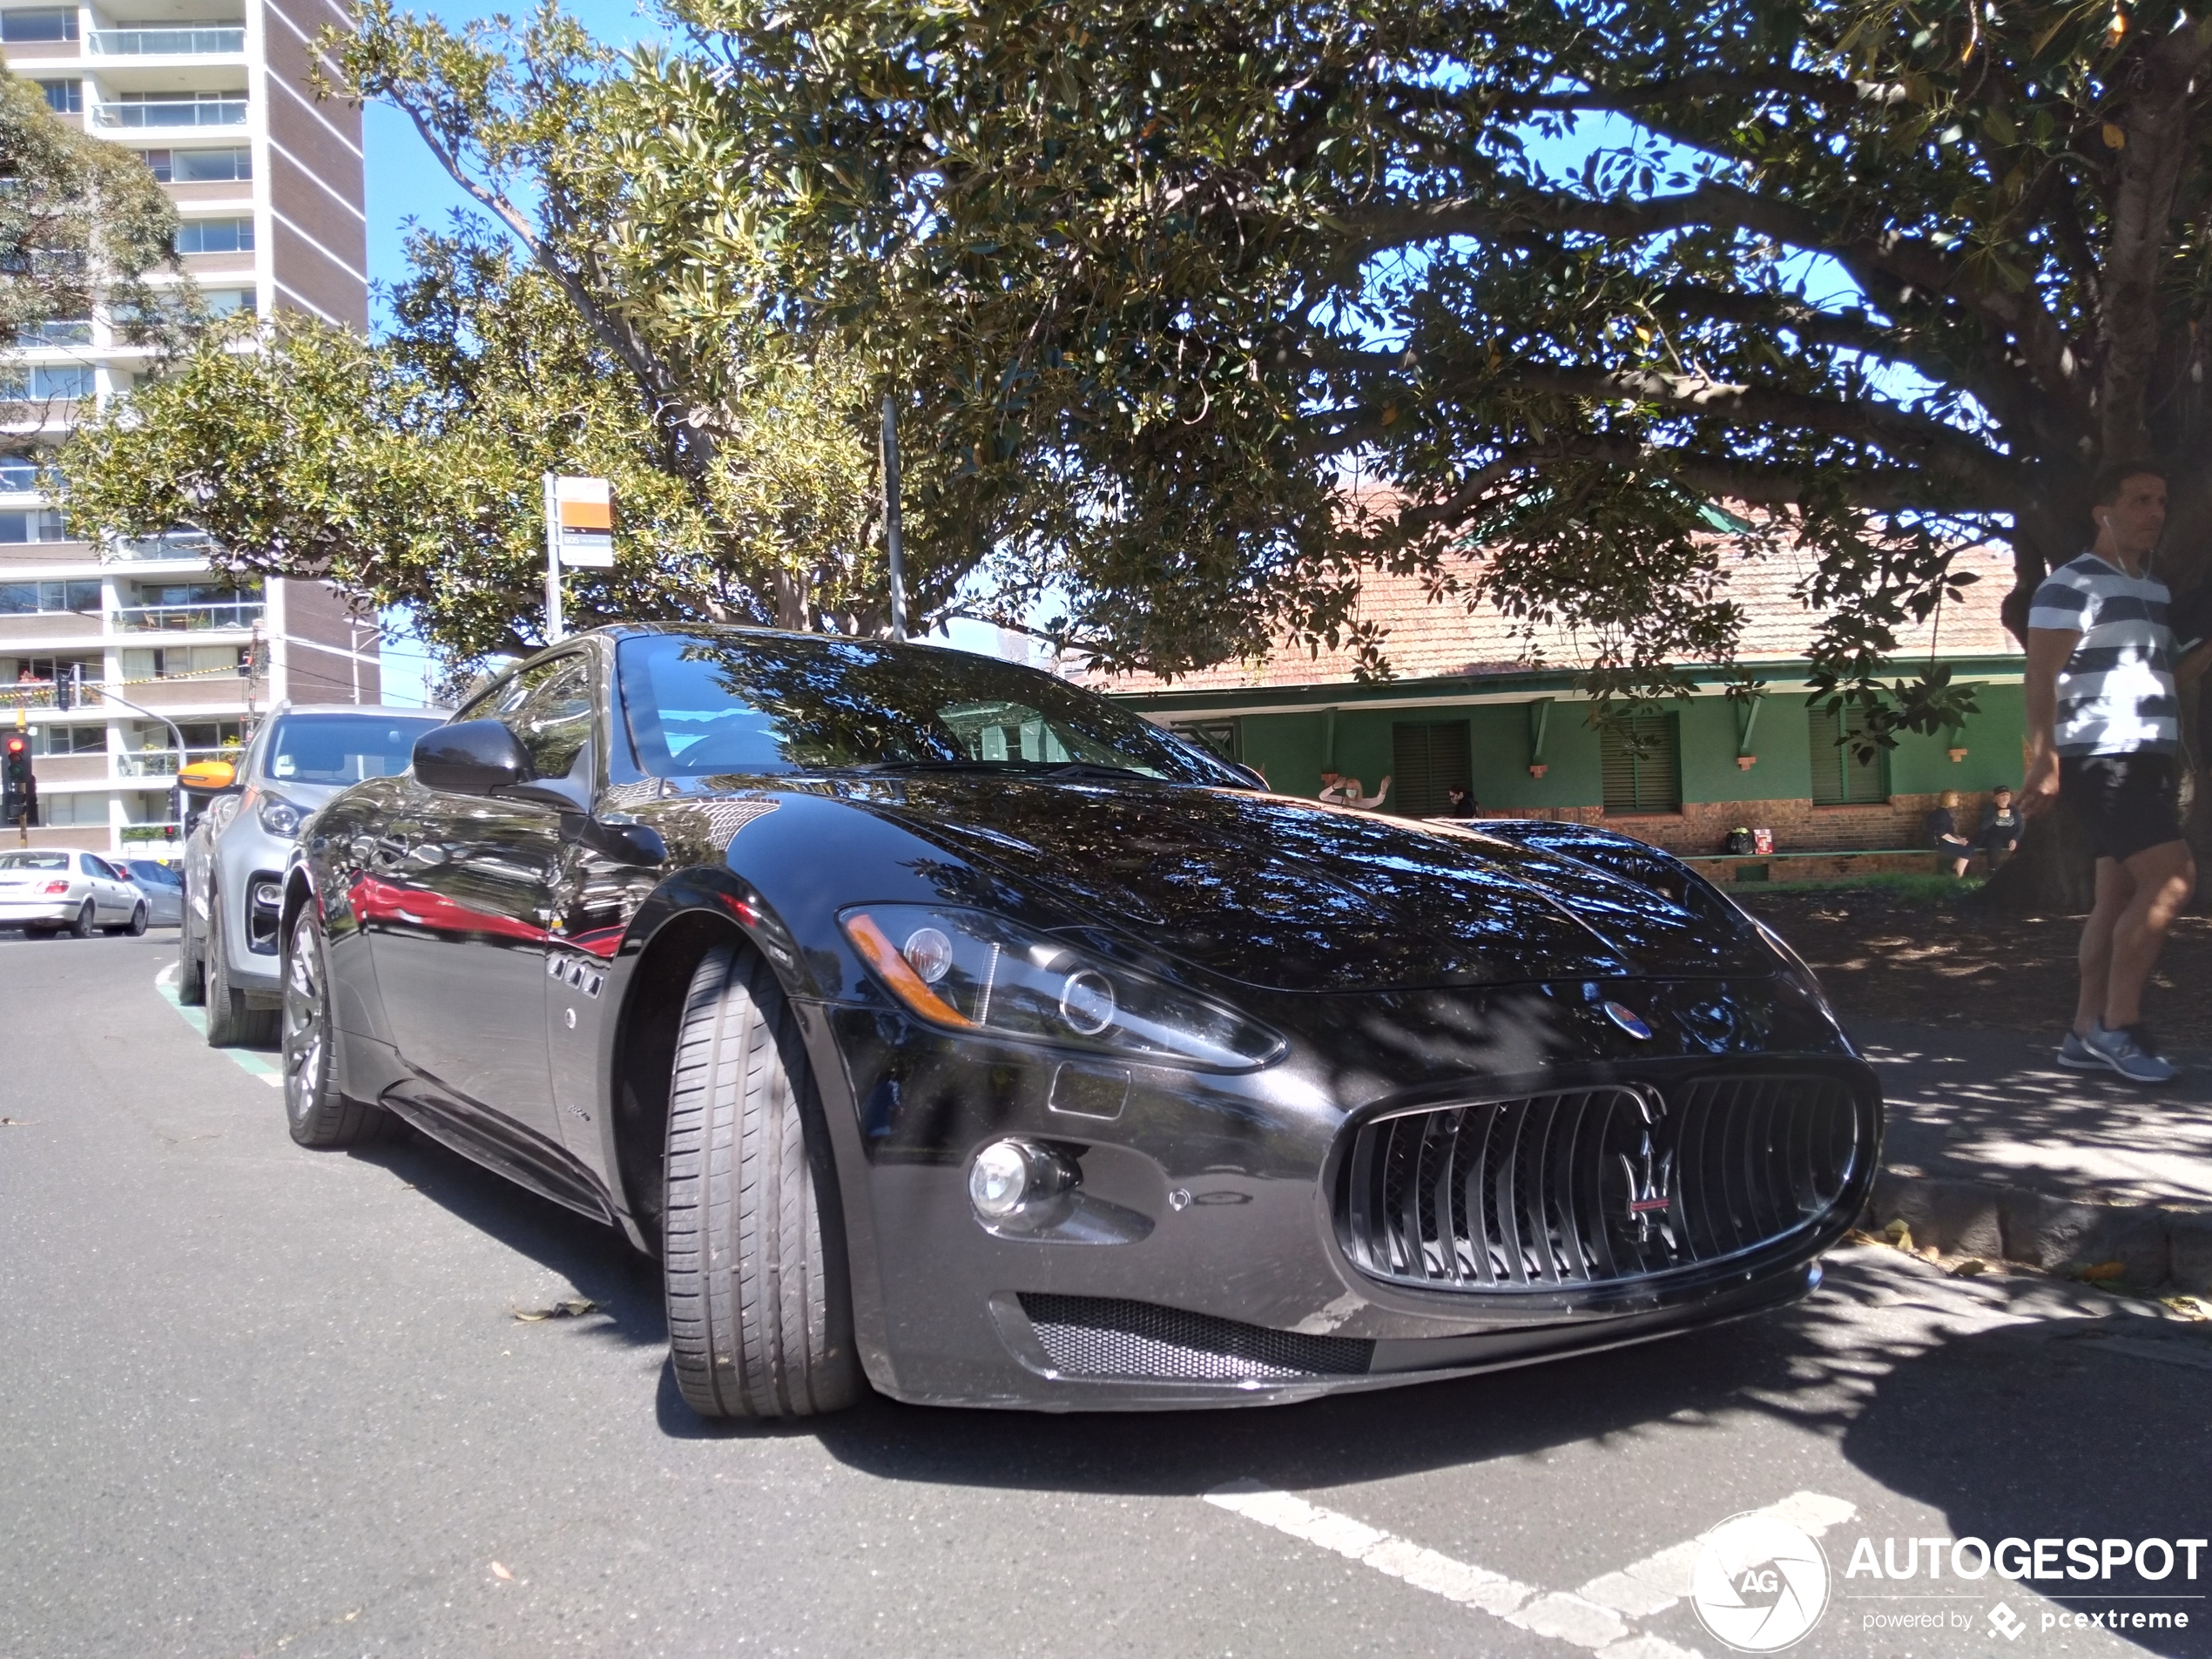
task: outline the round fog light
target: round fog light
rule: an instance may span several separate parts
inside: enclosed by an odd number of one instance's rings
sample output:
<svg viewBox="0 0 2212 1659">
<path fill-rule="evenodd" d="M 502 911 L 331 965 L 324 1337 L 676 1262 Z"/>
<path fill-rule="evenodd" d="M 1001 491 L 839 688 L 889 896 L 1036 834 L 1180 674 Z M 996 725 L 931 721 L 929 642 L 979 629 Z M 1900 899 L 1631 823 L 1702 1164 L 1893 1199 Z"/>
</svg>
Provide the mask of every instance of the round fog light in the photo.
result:
<svg viewBox="0 0 2212 1659">
<path fill-rule="evenodd" d="M 1002 1221 L 1013 1217 L 1035 1200 L 1062 1194 L 1076 1184 L 1076 1173 L 1059 1155 L 1045 1148 L 1015 1140 L 1003 1140 L 987 1144 L 975 1157 L 968 1173 L 968 1189 L 972 1205 L 978 1217 L 987 1222 Z"/>
</svg>

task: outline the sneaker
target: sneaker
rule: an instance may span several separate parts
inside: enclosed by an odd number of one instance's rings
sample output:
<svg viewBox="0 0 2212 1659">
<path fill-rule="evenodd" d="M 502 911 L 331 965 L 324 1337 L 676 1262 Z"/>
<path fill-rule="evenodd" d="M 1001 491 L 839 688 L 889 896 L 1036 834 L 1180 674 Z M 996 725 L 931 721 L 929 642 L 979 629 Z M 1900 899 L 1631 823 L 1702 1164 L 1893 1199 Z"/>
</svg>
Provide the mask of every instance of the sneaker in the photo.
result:
<svg viewBox="0 0 2212 1659">
<path fill-rule="evenodd" d="M 2092 1050 L 2080 1035 L 2069 1029 L 2057 1052 L 2056 1060 L 2060 1066 L 2080 1070 L 2095 1070 L 2103 1069 L 2107 1062 Z"/>
<path fill-rule="evenodd" d="M 2161 1083 L 2176 1076 L 2178 1069 L 2150 1049 L 2148 1031 L 2141 1023 L 2116 1030 L 2107 1029 L 2101 1021 L 2082 1044 L 2087 1052 L 2130 1081 L 2144 1083 Z"/>
</svg>

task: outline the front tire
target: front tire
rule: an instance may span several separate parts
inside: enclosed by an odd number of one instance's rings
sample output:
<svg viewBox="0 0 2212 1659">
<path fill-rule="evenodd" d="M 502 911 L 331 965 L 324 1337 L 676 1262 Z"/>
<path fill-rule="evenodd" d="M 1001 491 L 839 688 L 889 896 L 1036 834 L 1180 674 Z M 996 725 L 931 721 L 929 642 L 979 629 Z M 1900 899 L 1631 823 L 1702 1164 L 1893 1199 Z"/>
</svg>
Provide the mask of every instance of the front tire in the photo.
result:
<svg viewBox="0 0 2212 1659">
<path fill-rule="evenodd" d="M 758 955 L 732 944 L 710 950 L 692 976 L 685 1001 L 670 1089 L 663 1255 L 671 1359 L 678 1388 L 694 1411 L 709 1419 L 806 1416 L 842 1408 L 857 1399 L 863 1383 L 853 1339 L 842 1223 L 823 1116 L 798 1030 L 778 983 Z"/>
<path fill-rule="evenodd" d="M 277 1040 L 280 1010 L 248 1009 L 243 992 L 231 986 L 219 911 L 212 907 L 206 949 L 206 1040 L 210 1047 L 270 1046 Z"/>
<path fill-rule="evenodd" d="M 334 1086 L 334 1031 L 330 1013 L 327 948 L 312 910 L 304 908 L 292 927 L 283 961 L 284 1000 L 280 1015 L 285 1100 L 290 1132 L 297 1144 L 320 1149 L 351 1146 L 381 1138 L 388 1127 L 388 1116 L 375 1106 L 346 1098 Z"/>
</svg>

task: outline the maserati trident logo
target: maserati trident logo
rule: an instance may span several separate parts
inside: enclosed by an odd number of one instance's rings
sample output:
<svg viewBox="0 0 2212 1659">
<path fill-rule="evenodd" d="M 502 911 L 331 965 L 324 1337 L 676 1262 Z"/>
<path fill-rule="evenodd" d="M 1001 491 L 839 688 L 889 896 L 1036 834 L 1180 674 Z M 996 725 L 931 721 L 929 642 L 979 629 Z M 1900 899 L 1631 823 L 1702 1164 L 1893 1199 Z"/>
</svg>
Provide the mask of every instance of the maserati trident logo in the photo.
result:
<svg viewBox="0 0 2212 1659">
<path fill-rule="evenodd" d="M 1635 1227 L 1637 1244 L 1649 1242 L 1655 1218 L 1663 1224 L 1670 1217 L 1672 1200 L 1670 1194 L 1673 1152 L 1656 1153 L 1649 1131 L 1642 1136 L 1639 1152 L 1634 1159 L 1625 1153 L 1618 1155 L 1628 1184 L 1627 1217 Z"/>
<path fill-rule="evenodd" d="M 1637 1040 L 1649 1040 L 1653 1034 L 1650 1027 L 1635 1011 L 1615 1001 L 1607 1001 L 1603 1005 L 1603 1011 L 1608 1019 L 1621 1029 Z"/>
</svg>

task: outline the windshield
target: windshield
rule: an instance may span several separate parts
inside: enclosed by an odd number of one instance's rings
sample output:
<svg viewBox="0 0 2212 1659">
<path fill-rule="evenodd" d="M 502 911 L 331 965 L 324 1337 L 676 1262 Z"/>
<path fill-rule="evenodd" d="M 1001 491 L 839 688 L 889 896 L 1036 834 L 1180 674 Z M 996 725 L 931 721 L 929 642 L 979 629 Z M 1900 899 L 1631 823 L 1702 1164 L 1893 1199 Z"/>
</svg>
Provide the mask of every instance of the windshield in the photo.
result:
<svg viewBox="0 0 2212 1659">
<path fill-rule="evenodd" d="M 1039 772 L 1069 766 L 1112 768 L 1174 781 L 1250 787 L 1243 775 L 1106 700 L 1033 669 L 954 651 L 846 639 L 763 635 L 716 638 L 656 634 L 624 639 L 619 648 L 617 674 L 641 769 L 657 776 L 691 776 L 862 767 L 981 769 Z"/>
<path fill-rule="evenodd" d="M 413 744 L 421 735 L 443 723 L 435 716 L 415 718 L 384 715 L 304 714 L 284 718 L 271 738 L 263 769 L 270 779 L 317 785 L 345 785 L 404 772 L 411 763 Z"/>
<path fill-rule="evenodd" d="M 35 853 L 16 852 L 0 855 L 0 870 L 66 871 L 69 867 L 69 855 L 64 853 Z"/>
</svg>

